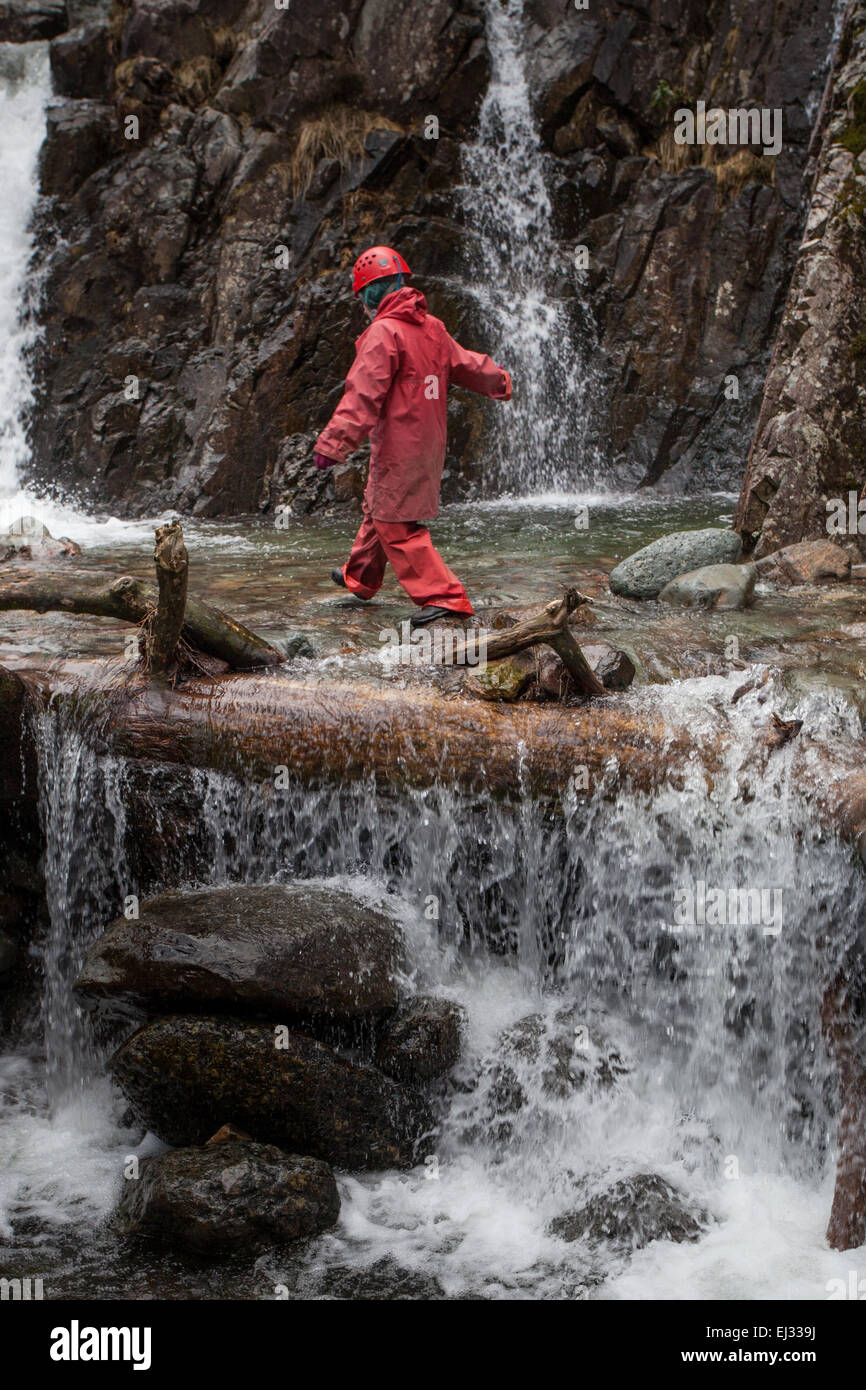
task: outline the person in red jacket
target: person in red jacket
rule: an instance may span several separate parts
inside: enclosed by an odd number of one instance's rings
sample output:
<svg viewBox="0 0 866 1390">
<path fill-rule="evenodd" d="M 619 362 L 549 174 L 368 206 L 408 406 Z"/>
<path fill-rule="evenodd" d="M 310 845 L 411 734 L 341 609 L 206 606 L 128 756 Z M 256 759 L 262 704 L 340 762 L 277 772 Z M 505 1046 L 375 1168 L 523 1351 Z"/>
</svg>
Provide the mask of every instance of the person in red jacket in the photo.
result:
<svg viewBox="0 0 866 1390">
<path fill-rule="evenodd" d="M 440 557 L 423 522 L 438 515 L 440 484 L 446 449 L 447 390 L 452 383 L 501 401 L 511 400 L 511 376 L 488 356 L 463 349 L 450 335 L 441 321 L 427 311 L 424 295 L 403 283 L 412 274 L 402 255 L 388 247 L 372 247 L 359 257 L 353 269 L 353 292 L 361 298 L 371 322 L 356 341 L 356 358 L 348 374 L 342 399 L 315 444 L 315 464 L 322 469 L 344 461 L 368 435 L 371 442 L 370 468 L 363 504 L 363 519 L 346 564 L 332 571 L 332 579 L 366 601 L 381 588 L 387 563 L 419 609 L 410 620 L 414 628 L 449 614 L 472 615 L 472 608 L 463 585 Z"/>
</svg>

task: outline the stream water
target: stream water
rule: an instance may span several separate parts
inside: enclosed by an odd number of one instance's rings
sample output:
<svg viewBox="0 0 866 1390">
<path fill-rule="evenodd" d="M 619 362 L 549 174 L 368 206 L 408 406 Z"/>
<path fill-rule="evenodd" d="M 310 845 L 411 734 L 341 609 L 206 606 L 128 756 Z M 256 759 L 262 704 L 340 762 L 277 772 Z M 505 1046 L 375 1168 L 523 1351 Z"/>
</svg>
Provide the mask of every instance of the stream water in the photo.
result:
<svg viewBox="0 0 866 1390">
<path fill-rule="evenodd" d="M 519 606 L 574 582 L 594 596 L 597 633 L 634 653 L 639 677 L 623 703 L 699 733 L 724 726 L 731 751 L 712 788 L 701 775 L 652 797 L 569 798 L 555 810 L 527 800 L 511 808 L 464 800 L 448 787 L 386 799 L 364 784 L 265 795 L 260 784 L 192 772 L 178 783 L 191 829 L 179 835 L 172 884 L 319 877 L 386 906 L 402 921 L 407 949 L 404 989 L 442 993 L 466 1007 L 467 1031 L 461 1064 L 437 1096 L 436 1161 L 407 1172 L 339 1176 L 343 1214 L 334 1231 L 292 1255 L 205 1262 L 151 1253 L 117 1239 L 109 1223 L 127 1154 L 158 1150 L 158 1141 L 127 1127 L 122 1100 L 103 1075 L 111 1040 L 81 1016 L 69 990 L 87 946 L 140 884 L 136 840 L 143 820 L 158 827 L 167 774 L 155 766 L 146 775 L 99 751 L 96 726 L 50 706 L 36 722 L 49 922 L 36 944 L 45 990 L 29 1026 L 0 1061 L 0 1276 L 44 1278 L 46 1297 L 273 1298 L 281 1285 L 294 1297 L 826 1299 L 828 1281 L 862 1269 L 865 1252 L 831 1253 L 823 1240 L 832 1187 L 834 1094 L 818 1020 L 822 983 L 866 917 L 863 872 L 807 811 L 792 773 L 792 750 L 779 751 L 765 777 L 754 775 L 755 748 L 771 709 L 802 718 L 810 739 L 850 763 L 862 750 L 863 643 L 844 632 L 862 613 L 862 583 L 794 596 L 761 591 L 757 609 L 733 616 L 673 613 L 611 599 L 602 578 L 617 559 L 671 528 L 725 523 L 732 498 L 660 499 L 574 490 L 599 485 L 588 425 L 592 338 L 565 332 L 565 316 L 584 311 L 557 289 L 568 269 L 551 262 L 550 210 L 520 55 L 521 0 L 487 6 L 493 73 L 476 144 L 465 151 L 467 190 L 475 207 L 475 286 L 493 332 L 514 341 L 531 393 L 493 449 L 490 487 L 526 496 L 446 509 L 435 537 L 479 604 Z M 302 631 L 320 656 L 302 672 L 404 679 L 383 669 L 379 634 L 405 611 L 395 586 L 368 608 L 334 592 L 327 573 L 350 541 L 350 520 L 299 521 L 286 530 L 246 518 L 187 526 L 192 586 L 278 642 Z M 0 50 L 3 164 L 14 187 L 0 215 L 0 496 L 10 520 L 27 510 L 85 545 L 81 567 L 148 572 L 153 520 L 129 523 L 44 505 L 18 488 L 27 400 L 29 220 L 47 79 L 44 46 Z M 648 1173 L 666 1179 L 702 1229 L 688 1244 L 564 1240 L 550 1224 L 620 1183 Z M 123 656 L 120 625 L 57 615 L 5 614 L 0 662 L 24 668 L 82 657 Z M 676 931 L 678 898 L 703 886 L 766 893 L 774 911 L 754 925 Z M 750 674 L 769 682 L 732 705 L 732 694 Z M 421 911 L 432 894 L 439 904 L 437 923 Z"/>
</svg>

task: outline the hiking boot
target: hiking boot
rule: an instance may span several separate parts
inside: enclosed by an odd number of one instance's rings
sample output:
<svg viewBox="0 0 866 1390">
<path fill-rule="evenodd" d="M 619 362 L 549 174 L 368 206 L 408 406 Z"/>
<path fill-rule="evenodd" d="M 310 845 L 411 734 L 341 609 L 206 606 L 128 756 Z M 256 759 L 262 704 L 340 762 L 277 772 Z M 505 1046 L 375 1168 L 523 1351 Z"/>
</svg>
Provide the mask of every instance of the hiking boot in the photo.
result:
<svg viewBox="0 0 866 1390">
<path fill-rule="evenodd" d="M 417 628 L 430 624 L 438 619 L 447 617 L 462 619 L 468 616 L 450 609 L 433 605 L 427 605 L 409 617 L 410 627 Z"/>
</svg>

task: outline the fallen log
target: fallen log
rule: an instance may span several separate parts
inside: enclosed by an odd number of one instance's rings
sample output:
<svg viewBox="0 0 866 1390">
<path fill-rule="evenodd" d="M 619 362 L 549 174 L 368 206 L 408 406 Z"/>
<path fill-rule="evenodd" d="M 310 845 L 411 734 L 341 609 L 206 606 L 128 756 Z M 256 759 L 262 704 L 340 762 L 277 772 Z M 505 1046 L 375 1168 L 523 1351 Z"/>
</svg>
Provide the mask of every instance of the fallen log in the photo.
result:
<svg viewBox="0 0 866 1390">
<path fill-rule="evenodd" d="M 403 686 L 362 681 L 334 681 L 280 671 L 189 680 L 179 689 L 134 684 L 117 700 L 116 672 L 110 663 L 93 660 L 55 662 L 49 671 L 20 663 L 17 669 L 36 696 L 62 703 L 65 698 L 103 702 L 112 709 L 104 734 L 114 751 L 128 756 L 230 773 L 246 779 L 271 776 L 276 765 L 287 765 L 299 783 L 319 784 L 369 780 L 386 793 L 401 787 L 425 788 L 438 784 L 495 795 L 557 799 L 581 770 L 588 772 L 587 792 L 599 786 L 649 792 L 702 770 L 710 787 L 727 760 L 732 734 L 726 723 L 705 731 L 670 724 L 662 715 L 614 703 L 567 707 L 553 703 L 501 705 L 441 692 L 429 685 Z M 866 864 L 866 771 L 850 772 L 818 744 L 796 742 L 791 776 L 821 824 L 853 847 Z"/>
<path fill-rule="evenodd" d="M 275 767 L 286 766 L 299 783 L 340 785 L 365 779 L 387 794 L 399 788 L 425 788 L 440 784 L 498 798 L 540 797 L 555 802 L 576 779 L 589 796 L 601 785 L 647 791 L 692 774 L 697 759 L 703 763 L 710 782 L 721 761 L 725 735 L 698 740 L 692 730 L 671 728 L 658 716 L 647 717 L 613 704 L 567 707 L 555 704 L 499 706 L 417 685 L 408 691 L 399 686 L 291 677 L 284 673 L 192 679 L 176 690 L 153 684 L 130 687 L 119 701 L 108 671 L 103 684 L 95 663 L 70 663 L 41 678 L 31 671 L 31 679 L 59 703 L 66 697 L 106 702 L 111 711 L 101 735 L 114 753 L 133 758 L 221 771 L 243 779 L 273 780 Z"/>
<path fill-rule="evenodd" d="M 594 674 L 574 637 L 568 624 L 570 614 L 590 600 L 576 589 L 571 587 L 562 598 L 551 601 L 536 616 L 507 628 L 487 633 L 485 648 L 486 661 L 493 661 L 511 656 L 539 643 L 546 643 L 556 651 L 571 676 L 576 688 L 581 694 L 605 696 L 609 693 Z M 471 639 L 456 650 L 453 659 L 455 665 L 474 665 L 478 639 Z"/>
<path fill-rule="evenodd" d="M 27 573 L 0 584 L 0 611 L 27 610 L 39 612 L 58 611 L 75 614 L 105 617 L 140 625 L 159 607 L 159 592 L 156 585 L 127 575 L 114 578 L 81 570 L 33 571 L 28 569 Z M 277 665 L 283 661 L 283 655 L 264 640 L 209 604 L 187 596 L 181 636 L 192 649 L 217 658 L 236 670 Z"/>
<path fill-rule="evenodd" d="M 146 667 L 151 674 L 164 674 L 174 665 L 184 623 L 187 595 L 188 569 L 188 555 L 184 542 L 181 524 L 178 520 L 157 528 L 154 556 L 156 567 L 158 591 L 158 604 L 151 620 L 147 644 Z"/>
</svg>

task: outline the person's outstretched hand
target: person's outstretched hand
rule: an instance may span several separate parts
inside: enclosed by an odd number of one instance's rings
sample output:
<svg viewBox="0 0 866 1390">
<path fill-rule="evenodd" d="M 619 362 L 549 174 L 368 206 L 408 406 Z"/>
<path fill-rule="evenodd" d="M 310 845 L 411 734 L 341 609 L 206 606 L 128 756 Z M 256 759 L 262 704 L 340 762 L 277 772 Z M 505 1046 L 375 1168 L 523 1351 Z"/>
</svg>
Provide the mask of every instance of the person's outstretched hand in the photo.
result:
<svg viewBox="0 0 866 1390">
<path fill-rule="evenodd" d="M 332 467 L 336 465 L 336 461 L 318 452 L 314 453 L 314 462 L 317 469 L 323 470 Z"/>
<path fill-rule="evenodd" d="M 512 382 L 510 374 L 505 370 L 503 368 L 503 375 L 505 379 L 505 394 L 501 399 L 505 401 L 510 401 L 512 398 Z"/>
</svg>

